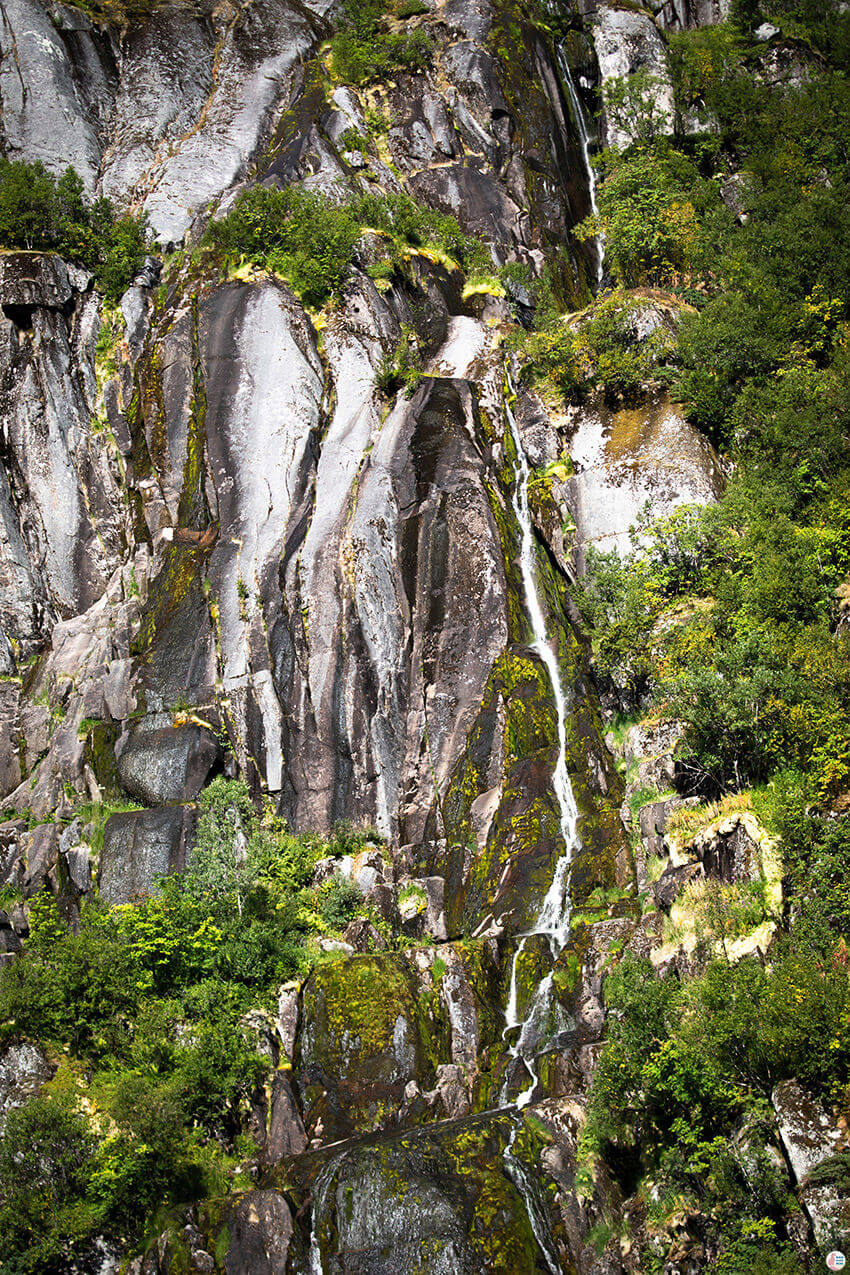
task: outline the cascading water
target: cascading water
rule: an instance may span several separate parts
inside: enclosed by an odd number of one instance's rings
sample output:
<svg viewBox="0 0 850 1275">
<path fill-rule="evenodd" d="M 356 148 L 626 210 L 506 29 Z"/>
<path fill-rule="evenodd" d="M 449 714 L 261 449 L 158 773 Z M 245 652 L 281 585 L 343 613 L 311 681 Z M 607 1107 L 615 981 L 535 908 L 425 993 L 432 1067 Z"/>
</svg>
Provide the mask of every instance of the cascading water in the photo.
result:
<svg viewBox="0 0 850 1275">
<path fill-rule="evenodd" d="M 330 1185 L 339 1163 L 332 1160 L 318 1173 L 313 1190 L 312 1218 L 310 1238 L 309 1257 L 309 1275 L 324 1275 L 318 1232 L 319 1218 L 324 1207 Z"/>
<path fill-rule="evenodd" d="M 567 705 L 555 651 L 550 643 L 534 572 L 534 539 L 528 496 L 530 470 L 513 412 L 506 401 L 505 411 L 516 455 L 512 505 L 521 532 L 520 569 L 533 636 L 533 648 L 548 671 L 557 713 L 558 753 L 552 779 L 558 805 L 564 849 L 556 863 L 552 880 L 533 928 L 521 936 L 512 963 L 504 1037 L 520 1028 L 510 1051 L 512 1057 L 521 1059 L 531 1081 L 514 1102 L 518 1113 L 531 1102 L 539 1079 L 534 1061 L 545 1023 L 551 1022 L 552 970 L 540 980 L 522 1019 L 519 1012 L 518 965 L 530 937 L 543 936 L 548 942 L 552 961 L 557 959 L 570 933 L 569 871 L 574 853 L 580 846 L 577 828 L 578 812 L 566 765 L 566 727 Z M 521 1124 L 518 1119 L 503 1153 L 506 1173 L 523 1197 L 532 1230 L 551 1275 L 561 1275 L 561 1268 L 540 1203 L 534 1192 L 528 1171 L 513 1150 Z"/>
<path fill-rule="evenodd" d="M 553 777 L 553 787 L 558 805 L 564 849 L 556 864 L 552 880 L 533 928 L 521 937 L 513 958 L 504 1036 L 519 1027 L 519 1032 L 510 1050 L 512 1056 L 521 1058 L 532 1084 L 519 1095 L 515 1105 L 520 1110 L 531 1101 L 538 1081 L 534 1060 L 542 1018 L 548 1017 L 553 977 L 551 971 L 541 979 L 522 1018 L 519 1011 L 518 964 L 529 939 L 535 935 L 547 938 L 553 962 L 566 944 L 570 929 L 568 878 L 573 855 L 580 845 L 577 828 L 578 812 L 566 765 L 567 733 L 567 706 L 556 655 L 547 635 L 545 619 L 535 579 L 534 538 L 528 498 L 529 467 L 512 409 L 506 402 L 505 411 L 516 455 L 512 505 L 521 532 L 520 569 L 533 636 L 533 648 L 545 666 L 551 683 L 557 713 L 558 751 Z"/>
<path fill-rule="evenodd" d="M 553 1244 L 546 1215 L 534 1190 L 531 1176 L 522 1161 L 513 1154 L 513 1147 L 519 1132 L 519 1123 L 514 1128 L 503 1155 L 507 1174 L 523 1198 L 533 1233 L 539 1249 L 543 1255 L 551 1275 L 562 1275 L 562 1269 Z"/>
<path fill-rule="evenodd" d="M 596 176 L 590 160 L 588 123 L 572 75 L 563 45 L 560 41 L 557 46 L 557 61 L 563 84 L 567 91 L 570 101 L 573 119 L 577 130 L 587 178 L 589 197 L 592 213 L 597 216 L 598 210 L 596 195 Z M 597 236 L 593 241 L 596 260 L 596 293 L 600 291 L 604 282 L 604 244 L 601 236 Z"/>
</svg>

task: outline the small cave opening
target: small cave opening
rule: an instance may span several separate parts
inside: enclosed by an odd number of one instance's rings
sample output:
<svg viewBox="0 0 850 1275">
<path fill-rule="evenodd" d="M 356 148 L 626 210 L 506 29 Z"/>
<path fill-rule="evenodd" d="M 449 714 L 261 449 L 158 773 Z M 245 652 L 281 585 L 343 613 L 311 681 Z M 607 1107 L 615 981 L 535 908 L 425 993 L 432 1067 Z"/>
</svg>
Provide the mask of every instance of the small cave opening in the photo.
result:
<svg viewBox="0 0 850 1275">
<path fill-rule="evenodd" d="M 2 303 L 2 311 L 5 317 L 20 331 L 30 332 L 33 328 L 33 314 L 36 306 L 23 304 L 9 303 Z"/>
</svg>

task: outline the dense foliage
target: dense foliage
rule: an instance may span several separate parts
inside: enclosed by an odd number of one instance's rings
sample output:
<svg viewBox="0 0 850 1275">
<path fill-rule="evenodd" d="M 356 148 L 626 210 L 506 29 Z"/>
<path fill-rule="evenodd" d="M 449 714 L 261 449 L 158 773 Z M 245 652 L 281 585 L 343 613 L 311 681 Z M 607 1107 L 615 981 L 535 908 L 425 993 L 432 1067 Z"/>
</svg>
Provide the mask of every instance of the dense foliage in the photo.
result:
<svg viewBox="0 0 850 1275">
<path fill-rule="evenodd" d="M 490 259 L 481 243 L 464 234 L 453 217 L 423 207 L 407 195 L 364 195 L 339 203 L 297 187 L 279 189 L 256 186 L 241 194 L 227 216 L 211 224 L 205 240 L 232 265 L 246 260 L 285 278 L 307 306 L 319 308 L 330 298 L 339 298 L 358 242 L 365 230 L 377 231 L 379 242 L 370 271 L 380 278 L 397 267 L 401 253 L 412 248 L 427 248 L 449 257 L 452 262 L 468 270 Z"/>
<path fill-rule="evenodd" d="M 398 22 L 428 11 L 428 6 L 417 0 L 397 0 L 389 16 L 384 0 L 349 0 L 341 6 L 339 28 L 331 43 L 332 66 L 335 76 L 346 83 L 361 85 L 389 77 L 398 72 L 421 72 L 427 70 L 433 54 L 432 42 L 423 28 L 399 29 Z M 388 16 L 395 18 L 395 28 L 388 25 Z"/>
<path fill-rule="evenodd" d="M 836 4 L 739 2 L 731 24 L 671 36 L 669 47 L 680 118 L 701 119 L 705 131 L 662 137 L 639 78 L 606 101 L 634 131 L 635 144 L 600 158 L 599 216 L 588 220 L 579 235 L 604 234 L 607 265 L 619 288 L 663 287 L 685 305 L 674 351 L 642 369 L 640 387 L 668 387 L 692 421 L 720 447 L 729 478 L 717 506 L 683 508 L 660 520 L 648 508 L 635 529 L 637 548 L 628 556 L 590 550 L 587 575 L 574 596 L 591 640 L 600 687 L 623 714 L 669 716 L 684 722 L 678 787 L 708 797 L 740 793 L 782 847 L 785 906 L 767 959 L 730 957 L 726 939 L 739 937 L 734 907 L 751 906 L 750 929 L 767 917 L 766 900 L 709 882 L 700 896 L 698 944 L 690 977 L 657 975 L 650 962 L 626 957 L 606 982 L 609 1039 L 593 1084 L 583 1146 L 589 1161 L 601 1155 L 646 1208 L 644 1269 L 661 1271 L 672 1219 L 695 1208 L 711 1272 L 795 1272 L 802 1269 L 790 1241 L 796 1204 L 777 1168 L 770 1094 L 778 1082 L 793 1077 L 845 1119 L 850 1107 L 850 991 L 847 954 L 850 853 L 850 638 L 840 612 L 850 568 L 850 222 L 850 153 L 847 148 L 849 20 Z M 768 18 L 795 42 L 789 56 L 808 59 L 814 73 L 781 81 L 760 72 L 764 50 L 750 36 Z M 600 388 L 620 399 L 625 387 L 612 377 L 566 386 L 574 396 Z M 549 328 L 556 372 L 567 362 Z M 837 1180 L 844 1167 L 824 1166 L 824 1180 Z"/>
<path fill-rule="evenodd" d="M 719 119 L 720 134 L 693 140 L 688 154 L 665 138 L 605 156 L 598 215 L 585 229 L 603 230 L 610 269 L 624 284 L 651 283 L 675 287 L 695 307 L 682 320 L 675 356 L 643 378 L 669 381 L 690 418 L 724 448 L 734 468 L 724 497 L 716 508 L 690 511 L 647 533 L 630 560 L 595 553 L 578 604 L 591 632 L 598 665 L 626 710 L 650 696 L 685 720 L 693 785 L 716 790 L 765 780 L 778 770 L 797 765 L 812 775 L 816 790 L 826 799 L 846 790 L 850 775 L 849 691 L 847 637 L 835 633 L 838 587 L 850 571 L 848 337 L 850 282 L 850 176 L 844 122 L 850 110 L 847 82 L 838 71 L 823 71 L 809 82 L 778 89 L 757 79 L 741 33 L 724 27 L 677 36 L 674 58 L 684 107 L 699 97 Z M 720 198 L 720 188 L 734 159 L 746 214 L 736 217 Z M 670 554 L 689 570 L 671 572 Z"/>
<path fill-rule="evenodd" d="M 90 203 L 86 200 L 82 181 L 71 167 L 57 180 L 39 163 L 32 164 L 0 158 L 0 243 L 3 247 L 56 252 L 67 260 L 85 266 L 94 275 L 97 286 L 110 301 L 117 301 L 142 265 L 146 250 L 146 230 L 144 220 L 127 214 L 117 216 L 109 200 L 101 198 Z"/>
<path fill-rule="evenodd" d="M 250 1097 L 270 1066 L 243 1021 L 247 1010 L 270 1005 L 282 981 L 306 971 L 315 956 L 310 936 L 337 932 L 357 912 L 361 895 L 351 883 L 333 875 L 319 887 L 308 884 L 318 857 L 357 849 L 367 834 L 341 832 L 334 842 L 289 834 L 272 812 L 257 818 L 243 783 L 216 779 L 202 794 L 197 846 L 185 875 L 165 878 L 154 895 L 120 907 L 84 902 L 77 931 L 61 922 L 49 892 L 31 903 L 31 935 L 25 956 L 0 970 L 0 1047 L 19 1041 L 35 1041 L 60 1063 L 58 1072 L 37 1101 L 11 1116 L 0 1145 L 0 1270 L 38 1272 L 65 1269 L 64 1260 L 93 1233 L 135 1238 L 163 1203 L 193 1200 L 221 1189 L 251 1150 L 246 1114 Z"/>
</svg>

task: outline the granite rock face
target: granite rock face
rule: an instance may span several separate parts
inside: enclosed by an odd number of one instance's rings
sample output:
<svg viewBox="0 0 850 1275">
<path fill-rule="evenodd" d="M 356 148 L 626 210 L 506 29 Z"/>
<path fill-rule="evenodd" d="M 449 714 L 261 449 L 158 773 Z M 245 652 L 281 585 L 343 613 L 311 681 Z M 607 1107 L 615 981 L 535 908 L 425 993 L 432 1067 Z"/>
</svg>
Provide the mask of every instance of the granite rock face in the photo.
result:
<svg viewBox="0 0 850 1275">
<path fill-rule="evenodd" d="M 616 1245 L 597 1259 L 588 1235 L 619 1204 L 616 1186 L 600 1178 L 590 1198 L 575 1191 L 576 1148 L 585 1092 L 604 1030 L 603 975 L 616 951 L 649 947 L 637 918 L 635 866 L 619 815 L 623 787 L 603 739 L 584 643 L 570 624 L 569 588 L 589 543 L 626 548 L 630 523 L 650 496 L 659 510 L 716 497 L 722 481 L 712 449 L 665 401 L 557 420 L 532 393 L 516 395 L 500 329 L 513 317 L 531 319 L 529 290 L 515 281 L 510 298 L 494 275 L 507 262 L 537 274 L 548 261 L 563 297 L 583 305 L 597 280 L 595 251 L 570 237 L 592 206 L 585 158 L 557 54 L 521 12 L 477 0 L 447 0 L 414 17 L 434 42 L 429 70 L 362 91 L 330 82 L 324 43 L 336 19 L 326 0 L 172 6 L 116 27 L 61 4 L 0 0 L 0 98 L 4 155 L 78 170 L 89 192 L 146 212 L 161 249 L 194 246 L 206 224 L 252 183 L 300 184 L 329 200 L 371 191 L 408 192 L 488 246 L 494 277 L 469 282 L 444 254 L 408 244 L 390 278 L 377 269 L 381 236 L 363 233 L 339 301 L 317 317 L 281 279 L 246 265 L 228 276 L 208 257 L 150 261 L 110 315 L 83 272 L 46 253 L 0 253 L 0 794 L 0 879 L 16 900 L 0 914 L 2 960 L 21 950 L 32 895 L 49 889 L 72 925 L 95 888 L 107 904 L 128 904 L 187 863 L 202 789 L 217 775 L 240 776 L 295 829 L 328 833 L 339 820 L 377 828 L 382 844 L 319 871 L 350 876 L 373 911 L 328 944 L 306 981 L 281 988 L 278 1012 L 249 1025 L 275 1070 L 244 1116 L 259 1145 L 257 1188 L 183 1221 L 128 1267 L 138 1275 L 189 1269 L 239 1274 L 624 1271 Z M 717 19 L 714 3 L 668 0 L 657 16 L 599 5 L 583 55 L 603 82 L 644 69 L 657 78 L 664 125 L 672 108 L 660 28 Z M 561 947 L 533 930 L 565 849 L 564 816 L 552 782 L 561 758 L 575 799 L 577 833 L 566 893 L 580 921 Z M 0 1106 L 50 1079 L 47 1060 L 9 1050 L 0 1061 Z M 421 371 L 406 392 L 385 388 L 401 340 L 413 343 Z M 526 518 L 519 487 L 559 460 L 566 469 Z M 76 809 L 110 802 L 101 848 Z M 560 720 L 546 643 L 553 652 L 565 706 Z M 669 739 L 651 759 L 659 775 L 673 764 Z M 546 644 L 530 620 L 532 590 L 538 599 Z"/>
</svg>

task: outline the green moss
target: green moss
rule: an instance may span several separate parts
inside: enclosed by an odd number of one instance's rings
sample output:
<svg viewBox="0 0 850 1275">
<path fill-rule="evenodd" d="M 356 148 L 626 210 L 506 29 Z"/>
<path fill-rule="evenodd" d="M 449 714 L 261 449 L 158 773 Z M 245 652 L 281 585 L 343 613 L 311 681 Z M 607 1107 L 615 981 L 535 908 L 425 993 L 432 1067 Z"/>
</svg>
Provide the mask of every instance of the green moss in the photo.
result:
<svg viewBox="0 0 850 1275">
<path fill-rule="evenodd" d="M 370 1059 L 377 1059 L 392 1050 L 394 1028 L 400 1016 L 412 1027 L 416 1018 L 416 1005 L 409 978 L 397 953 L 360 954 L 346 959 L 335 959 L 317 967 L 304 990 L 305 1014 L 316 1014 L 316 1051 L 324 1068 L 343 1077 Z"/>
</svg>

